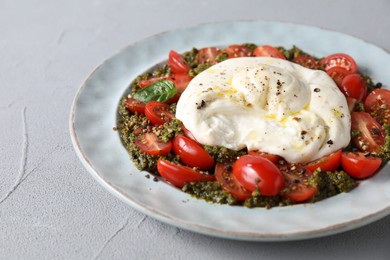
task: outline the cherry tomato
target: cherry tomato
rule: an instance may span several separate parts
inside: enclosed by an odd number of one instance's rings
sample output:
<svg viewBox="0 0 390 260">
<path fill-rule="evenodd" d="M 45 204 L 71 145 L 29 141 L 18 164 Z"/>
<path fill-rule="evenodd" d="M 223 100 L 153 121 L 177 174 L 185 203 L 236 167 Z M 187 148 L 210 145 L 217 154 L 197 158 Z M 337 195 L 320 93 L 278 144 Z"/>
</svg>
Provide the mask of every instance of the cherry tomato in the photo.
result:
<svg viewBox="0 0 390 260">
<path fill-rule="evenodd" d="M 388 107 L 390 107 L 390 90 L 386 89 L 374 89 L 366 98 L 364 103 L 365 109 L 367 112 L 371 112 L 374 107 L 378 105 L 382 105 L 384 104 Z"/>
<path fill-rule="evenodd" d="M 157 169 L 160 175 L 164 177 L 168 181 L 174 185 L 181 188 L 185 185 L 185 183 L 191 182 L 214 181 L 216 176 L 205 174 L 190 167 L 185 166 L 173 163 L 169 161 L 160 159 L 157 162 Z"/>
<path fill-rule="evenodd" d="M 175 154 L 179 155 L 181 162 L 187 165 L 192 167 L 196 167 L 202 170 L 207 170 L 213 167 L 215 163 L 213 158 L 206 152 L 200 144 L 193 140 L 183 135 L 177 135 L 173 140 L 173 150 Z"/>
<path fill-rule="evenodd" d="M 198 64 L 208 63 L 210 64 L 214 64 L 216 63 L 215 59 L 222 51 L 218 48 L 214 47 L 211 47 L 207 48 L 203 48 L 198 51 L 197 56 L 197 60 Z"/>
<path fill-rule="evenodd" d="M 192 78 L 194 78 L 187 74 L 172 74 L 171 76 L 166 79 L 171 80 L 174 84 L 179 94 L 183 92 L 187 87 Z"/>
<path fill-rule="evenodd" d="M 330 154 L 319 159 L 304 165 L 304 168 L 312 172 L 319 168 L 323 171 L 334 171 L 340 166 L 341 160 L 341 156 L 342 150 L 337 150 L 339 151 Z"/>
<path fill-rule="evenodd" d="M 161 125 L 175 118 L 174 114 L 170 111 L 170 106 L 164 103 L 159 102 L 155 101 L 151 101 L 146 104 L 145 109 L 145 114 L 147 118 L 152 124 L 157 125 Z"/>
<path fill-rule="evenodd" d="M 354 132 L 358 133 L 353 135 L 352 140 L 355 146 L 359 148 L 361 151 L 368 152 L 378 152 L 383 151 L 381 147 L 385 142 L 385 135 L 382 129 L 381 125 L 374 120 L 368 113 L 364 112 L 351 112 L 351 125 L 352 123 L 351 129 L 354 134 Z"/>
<path fill-rule="evenodd" d="M 245 57 L 249 57 L 252 56 L 252 52 L 250 48 L 240 45 L 231 45 L 226 48 L 225 48 L 224 52 L 226 52 L 229 56 L 229 58 Z"/>
<path fill-rule="evenodd" d="M 306 201 L 312 197 L 317 193 L 317 188 L 309 184 L 309 179 L 312 174 L 311 170 L 306 170 L 299 165 L 283 164 L 285 165 L 280 165 L 280 169 L 284 177 L 286 185 L 286 192 L 282 194 L 282 196 L 294 202 L 302 202 Z"/>
<path fill-rule="evenodd" d="M 347 102 L 350 114 L 351 113 L 352 113 L 355 109 L 357 102 L 358 101 L 354 98 L 350 97 L 346 97 Z"/>
<path fill-rule="evenodd" d="M 248 155 L 244 155 L 239 158 L 233 165 L 233 174 L 236 179 L 243 187 L 252 192 L 258 189 L 261 195 L 268 196 L 274 196 L 279 194 L 281 190 L 285 187 L 285 182 L 283 176 L 278 168 L 270 161 L 266 159 L 259 156 Z"/>
<path fill-rule="evenodd" d="M 146 104 L 140 101 L 133 98 L 128 98 L 127 100 L 126 98 L 125 104 L 126 108 L 132 112 L 135 113 L 141 114 L 145 114 L 145 108 Z"/>
<path fill-rule="evenodd" d="M 286 59 L 284 55 L 277 49 L 269 45 L 262 45 L 264 46 L 259 46 L 253 51 L 253 55 L 257 57 L 271 57 L 283 59 Z"/>
<path fill-rule="evenodd" d="M 283 158 L 277 155 L 267 153 L 263 152 L 260 152 L 256 150 L 250 150 L 252 151 L 248 151 L 248 153 L 249 155 L 258 156 L 262 157 L 271 161 L 272 163 L 277 164 Z"/>
<path fill-rule="evenodd" d="M 153 155 L 158 155 L 160 156 L 168 154 L 171 151 L 172 145 L 171 141 L 165 142 L 163 141 L 153 133 L 147 132 L 148 133 L 140 134 L 135 140 L 135 145 L 142 151 L 148 154 Z"/>
<path fill-rule="evenodd" d="M 350 56 L 346 54 L 341 53 L 337 53 L 328 56 L 324 58 L 320 61 L 321 64 L 327 72 L 331 69 L 334 68 L 339 68 L 343 69 L 347 74 L 357 73 L 357 65 L 354 59 Z"/>
<path fill-rule="evenodd" d="M 314 57 L 307 54 L 302 54 L 304 53 L 300 54 L 292 60 L 292 61 L 305 67 L 311 69 L 319 69 L 321 66 L 320 62 Z"/>
<path fill-rule="evenodd" d="M 191 139 L 195 141 L 197 141 L 193 134 L 183 125 L 185 124 L 182 124 L 182 128 L 184 135 Z"/>
<path fill-rule="evenodd" d="M 237 181 L 232 173 L 232 167 L 233 163 L 217 163 L 215 167 L 215 177 L 217 181 L 222 187 L 224 190 L 230 193 L 239 201 L 243 201 L 251 197 L 251 192 L 247 190 Z"/>
<path fill-rule="evenodd" d="M 349 74 L 344 77 L 339 88 L 346 97 L 351 97 L 356 99 L 359 101 L 361 101 L 366 97 L 367 93 L 367 86 L 360 74 L 355 73 L 353 74 Z"/>
<path fill-rule="evenodd" d="M 326 71 L 329 76 L 334 80 L 337 85 L 338 86 L 340 87 L 343 80 L 346 75 L 348 75 L 348 70 L 347 72 L 344 68 L 338 67 L 332 67 Z"/>
<path fill-rule="evenodd" d="M 142 88 L 144 88 L 156 82 L 165 79 L 162 77 L 152 77 L 154 78 L 144 79 L 139 81 L 138 85 Z"/>
<path fill-rule="evenodd" d="M 188 73 L 188 72 L 190 69 L 190 67 L 182 56 L 178 53 L 173 50 L 171 50 L 169 54 L 168 63 L 172 73 L 179 74 L 183 74 Z"/>
<path fill-rule="evenodd" d="M 390 123 L 390 90 L 384 89 L 375 89 L 369 94 L 365 100 L 364 105 L 366 111 L 372 115 L 375 120 L 380 124 Z"/>
<path fill-rule="evenodd" d="M 370 155 L 366 156 L 361 152 L 344 152 L 342 155 L 342 166 L 346 173 L 355 178 L 361 179 L 369 177 L 373 175 L 377 170 L 380 166 L 382 162 L 380 158 Z"/>
</svg>

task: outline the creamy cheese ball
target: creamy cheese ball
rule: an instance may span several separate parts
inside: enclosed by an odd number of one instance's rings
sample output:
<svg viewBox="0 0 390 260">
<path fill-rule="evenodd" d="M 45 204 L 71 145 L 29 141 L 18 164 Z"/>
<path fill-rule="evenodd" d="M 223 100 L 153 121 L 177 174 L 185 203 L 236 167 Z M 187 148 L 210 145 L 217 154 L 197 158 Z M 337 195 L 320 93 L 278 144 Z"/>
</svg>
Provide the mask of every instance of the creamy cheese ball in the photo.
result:
<svg viewBox="0 0 390 260">
<path fill-rule="evenodd" d="M 235 151 L 246 147 L 250 150 L 257 150 L 281 156 L 289 162 L 298 163 L 304 163 L 320 158 L 348 145 L 350 141 L 350 133 L 351 121 L 346 99 L 332 79 L 323 71 L 307 69 L 297 64 L 285 60 L 266 57 L 248 57 L 230 59 L 212 66 L 195 77 L 181 96 L 177 104 L 176 116 L 201 144 L 224 146 Z"/>
</svg>

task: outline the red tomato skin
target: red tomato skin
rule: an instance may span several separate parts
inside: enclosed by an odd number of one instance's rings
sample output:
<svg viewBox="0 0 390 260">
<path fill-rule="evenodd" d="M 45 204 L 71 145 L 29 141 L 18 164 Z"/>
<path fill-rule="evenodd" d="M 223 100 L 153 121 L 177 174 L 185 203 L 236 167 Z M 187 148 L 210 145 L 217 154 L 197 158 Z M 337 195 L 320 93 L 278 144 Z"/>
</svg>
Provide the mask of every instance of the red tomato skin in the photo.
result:
<svg viewBox="0 0 390 260">
<path fill-rule="evenodd" d="M 145 114 L 145 110 L 146 104 L 133 98 L 128 98 L 127 100 L 126 98 L 125 104 L 126 108 L 130 111 L 134 113 L 143 114 Z"/>
<path fill-rule="evenodd" d="M 341 163 L 341 156 L 342 152 L 343 151 L 339 150 L 329 155 L 304 165 L 304 168 L 312 172 L 314 172 L 316 169 L 321 168 L 321 171 L 333 171 L 337 170 Z"/>
<path fill-rule="evenodd" d="M 320 62 L 314 57 L 307 54 L 299 54 L 297 57 L 293 58 L 293 60 L 292 61 L 304 67 L 311 69 L 319 69 L 321 66 Z"/>
<path fill-rule="evenodd" d="M 380 124 L 382 125 L 388 123 L 390 123 L 390 90 L 386 89 L 374 89 L 366 98 L 364 104 L 365 110 L 370 113 L 375 120 Z"/>
<path fill-rule="evenodd" d="M 202 170 L 207 170 L 212 168 L 215 164 L 214 160 L 203 148 L 200 144 L 193 140 L 183 135 L 177 135 L 173 140 L 173 150 L 175 154 L 179 155 L 181 162 L 191 167 L 196 167 Z"/>
<path fill-rule="evenodd" d="M 170 108 L 168 104 L 163 103 L 156 101 L 151 101 L 146 104 L 145 109 L 145 114 L 148 119 L 152 124 L 157 125 L 161 125 L 175 118 L 172 112 L 170 112 Z"/>
<path fill-rule="evenodd" d="M 175 186 L 181 188 L 185 185 L 185 183 L 191 182 L 214 181 L 216 176 L 212 175 L 203 174 L 198 171 L 186 166 L 176 164 L 166 160 L 159 159 L 157 162 L 157 169 L 160 175 Z"/>
<path fill-rule="evenodd" d="M 380 106 L 384 104 L 385 105 L 387 105 L 387 107 L 390 107 L 390 90 L 386 89 L 374 89 L 366 98 L 364 102 L 365 111 L 370 112 L 373 110 L 371 109 L 378 105 Z"/>
<path fill-rule="evenodd" d="M 347 97 L 351 97 L 355 99 L 360 102 L 361 101 L 366 97 L 367 93 L 367 86 L 360 74 L 354 73 L 356 74 L 349 74 L 344 77 L 341 83 L 340 88 L 341 92 Z"/>
<path fill-rule="evenodd" d="M 317 192 L 317 188 L 313 186 L 307 186 L 304 192 L 300 191 L 301 192 L 295 192 L 293 191 L 283 195 L 283 197 L 284 197 L 294 202 L 304 202 L 313 197 Z"/>
<path fill-rule="evenodd" d="M 189 65 L 187 63 L 184 59 L 180 54 L 173 50 L 172 50 L 169 52 L 168 63 L 172 73 L 177 74 L 183 74 L 188 73 L 188 72 L 190 69 Z"/>
<path fill-rule="evenodd" d="M 270 161 L 264 158 L 258 156 L 248 155 L 244 155 L 235 162 L 233 166 L 233 174 L 236 179 L 243 187 L 252 192 L 256 190 L 256 187 L 260 191 L 261 195 L 268 196 L 274 196 L 279 194 L 281 190 L 285 187 L 285 182 L 283 176 L 278 168 Z"/>
<path fill-rule="evenodd" d="M 208 63 L 213 64 L 217 63 L 216 62 L 215 58 L 222 52 L 219 48 L 214 47 L 211 47 L 207 48 L 203 48 L 198 51 L 197 56 L 197 60 L 198 64 Z"/>
<path fill-rule="evenodd" d="M 326 72 L 334 81 L 336 84 L 336 85 L 340 87 L 345 76 L 348 75 L 348 71 L 345 70 L 345 69 L 338 67 L 333 67 L 329 69 Z"/>
<path fill-rule="evenodd" d="M 139 134 L 135 141 L 135 145 L 142 151 L 148 154 L 158 156 L 162 156 L 167 154 L 171 151 L 172 147 L 172 141 L 164 142 L 155 135 L 156 134 L 150 133 L 145 133 L 143 134 Z"/>
<path fill-rule="evenodd" d="M 348 152 L 343 152 L 342 157 L 342 166 L 346 173 L 347 173 L 352 177 L 359 179 L 364 179 L 369 177 L 373 175 L 380 167 L 382 162 L 380 158 L 376 157 L 370 157 L 372 156 L 367 157 L 361 152 L 356 153 Z"/>
<path fill-rule="evenodd" d="M 226 48 L 225 48 L 224 52 L 226 52 L 229 56 L 229 58 L 246 57 L 251 57 L 252 55 L 252 51 L 247 47 L 240 45 L 231 45 Z"/>
<path fill-rule="evenodd" d="M 346 98 L 350 114 L 351 113 L 355 110 L 355 107 L 358 101 L 355 98 L 347 97 Z"/>
<path fill-rule="evenodd" d="M 380 124 L 375 121 L 371 116 L 371 115 L 365 112 L 351 112 L 351 130 L 360 133 L 352 137 L 352 142 L 353 140 L 354 145 L 362 151 L 367 152 L 381 152 L 382 150 L 381 146 L 385 144 L 385 135 Z"/>
<path fill-rule="evenodd" d="M 263 152 L 260 152 L 256 150 L 250 150 L 252 151 L 248 151 L 248 155 L 259 156 L 269 160 L 276 165 L 277 165 L 282 158 L 283 157 L 281 157 L 277 155 L 267 153 Z"/>
<path fill-rule="evenodd" d="M 253 51 L 253 55 L 257 57 L 270 57 L 282 59 L 286 60 L 285 56 L 277 49 L 276 48 L 269 45 L 262 45 L 264 46 L 259 46 Z"/>
<path fill-rule="evenodd" d="M 193 77 L 187 74 L 172 74 L 171 76 L 166 79 L 169 80 L 173 82 L 176 88 L 178 93 L 180 94 L 185 90 L 192 79 Z"/>
<path fill-rule="evenodd" d="M 243 201 L 251 197 L 252 197 L 252 193 L 244 188 L 235 178 L 232 172 L 232 167 L 233 163 L 217 163 L 215 167 L 215 175 L 217 182 L 221 185 L 224 190 L 230 193 L 239 201 Z"/>
<path fill-rule="evenodd" d="M 156 82 L 165 79 L 162 77 L 153 77 L 155 78 L 144 79 L 139 81 L 138 85 L 142 88 L 145 88 Z"/>
<path fill-rule="evenodd" d="M 182 125 L 182 129 L 185 136 L 197 142 L 196 138 L 194 136 L 184 125 L 183 123 Z"/>
<path fill-rule="evenodd" d="M 357 65 L 355 61 L 352 57 L 347 54 L 341 53 L 336 53 L 323 58 L 320 62 L 321 64 L 327 72 L 331 69 L 336 67 L 344 70 L 346 74 L 350 74 L 358 72 L 357 71 Z"/>
</svg>

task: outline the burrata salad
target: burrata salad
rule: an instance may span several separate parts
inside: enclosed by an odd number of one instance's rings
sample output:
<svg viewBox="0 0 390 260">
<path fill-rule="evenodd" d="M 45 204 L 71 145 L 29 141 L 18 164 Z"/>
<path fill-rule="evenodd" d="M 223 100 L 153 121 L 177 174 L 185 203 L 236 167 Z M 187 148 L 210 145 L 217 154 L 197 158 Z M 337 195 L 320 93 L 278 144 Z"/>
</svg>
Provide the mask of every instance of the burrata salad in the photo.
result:
<svg viewBox="0 0 390 260">
<path fill-rule="evenodd" d="M 319 201 L 353 189 L 362 181 L 377 173 L 390 157 L 390 91 L 361 73 L 354 59 L 347 54 L 337 53 L 321 58 L 315 57 L 294 46 L 290 49 L 268 45 L 242 44 L 224 48 L 210 47 L 190 50 L 182 54 L 172 50 L 168 55 L 168 61 L 137 77 L 131 84 L 127 93 L 120 102 L 117 128 L 131 159 L 139 170 L 148 172 L 146 177 L 165 181 L 198 198 L 216 203 L 266 208 Z"/>
</svg>

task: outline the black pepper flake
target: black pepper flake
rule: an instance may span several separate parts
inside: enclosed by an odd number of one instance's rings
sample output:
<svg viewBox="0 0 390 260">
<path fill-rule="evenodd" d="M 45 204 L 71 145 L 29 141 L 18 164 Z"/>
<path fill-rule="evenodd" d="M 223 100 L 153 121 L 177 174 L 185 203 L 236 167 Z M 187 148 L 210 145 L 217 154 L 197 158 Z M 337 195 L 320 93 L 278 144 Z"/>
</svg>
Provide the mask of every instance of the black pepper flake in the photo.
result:
<svg viewBox="0 0 390 260">
<path fill-rule="evenodd" d="M 197 109 L 203 109 L 201 108 L 205 107 L 206 103 L 203 99 L 200 104 L 196 103 L 197 107 Z"/>
<path fill-rule="evenodd" d="M 381 131 L 377 128 L 372 128 L 372 133 L 375 135 L 380 135 L 381 133 Z"/>
<path fill-rule="evenodd" d="M 332 145 L 333 145 L 333 141 L 332 140 L 328 140 L 327 143 L 327 144 Z"/>
<path fill-rule="evenodd" d="M 158 182 L 159 181 L 157 177 L 154 177 L 153 180 L 154 182 Z"/>
<path fill-rule="evenodd" d="M 319 88 L 315 88 L 314 91 L 315 92 L 320 92 L 320 89 Z"/>
<path fill-rule="evenodd" d="M 307 131 L 303 130 L 301 131 L 301 135 L 303 135 L 307 134 Z"/>
</svg>

